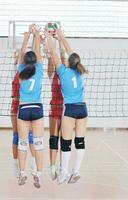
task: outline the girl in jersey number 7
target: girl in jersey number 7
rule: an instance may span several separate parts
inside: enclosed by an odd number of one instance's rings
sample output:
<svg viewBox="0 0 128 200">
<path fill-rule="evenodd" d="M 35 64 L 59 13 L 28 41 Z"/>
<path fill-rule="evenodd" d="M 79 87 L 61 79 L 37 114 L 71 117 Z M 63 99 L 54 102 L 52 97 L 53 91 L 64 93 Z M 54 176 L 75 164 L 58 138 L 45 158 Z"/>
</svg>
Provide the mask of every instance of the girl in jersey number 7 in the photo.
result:
<svg viewBox="0 0 128 200">
<path fill-rule="evenodd" d="M 11 112 L 11 119 L 13 131 L 13 137 L 12 148 L 14 164 L 14 173 L 16 177 L 19 177 L 19 173 L 18 158 L 18 142 L 19 138 L 17 128 L 17 116 L 19 104 L 19 86 L 20 88 L 19 79 L 19 74 L 17 71 L 12 82 L 12 95 Z M 36 167 L 34 151 L 33 144 L 33 136 L 31 131 L 30 129 L 29 136 L 29 145 L 32 157 L 32 164 L 31 166 L 32 172 L 35 171 L 36 171 Z M 17 65 L 18 59 L 18 51 L 16 52 L 14 52 L 14 65 Z M 33 42 L 34 44 L 34 41 Z"/>
<path fill-rule="evenodd" d="M 51 36 L 47 31 L 45 31 L 45 35 L 47 39 L 47 43 L 55 67 L 61 83 L 62 95 L 63 93 L 65 107 L 64 111 L 64 115 L 62 117 L 61 129 L 62 133 L 61 144 L 61 169 L 60 173 L 58 177 L 58 183 L 60 184 L 66 181 L 68 181 L 68 183 L 73 183 L 77 181 L 80 177 L 80 168 L 82 161 L 84 157 L 85 147 L 85 143 L 84 138 L 87 121 L 87 111 L 86 104 L 84 101 L 84 87 L 82 77 L 85 73 L 89 73 L 88 72 L 83 66 L 81 63 L 79 55 L 75 53 L 74 52 L 71 48 L 60 29 L 57 29 L 56 32 L 58 36 L 61 40 L 69 56 L 68 61 L 68 66 L 63 65 L 54 49 Z M 72 172 L 69 177 L 68 172 L 69 162 L 71 154 L 72 135 L 75 127 L 75 138 L 74 140 L 76 151 L 74 167 L 73 166 Z"/>
<path fill-rule="evenodd" d="M 25 172 L 25 164 L 27 152 L 28 140 L 28 135 L 30 126 L 31 124 L 33 135 L 33 143 L 35 151 L 35 155 L 37 168 L 37 172 L 34 175 L 34 186 L 38 188 L 41 187 L 42 172 L 43 164 L 43 131 L 44 133 L 43 126 L 43 107 L 41 101 L 42 81 L 43 75 L 43 71 L 42 58 L 40 52 L 40 37 L 39 30 L 35 28 L 35 25 L 31 25 L 28 32 L 25 33 L 23 42 L 18 61 L 19 65 L 18 67 L 20 83 L 20 98 L 18 118 L 18 127 L 19 139 L 18 148 L 19 166 L 20 170 L 19 185 L 21 185 L 25 184 L 27 177 L 26 173 Z M 26 53 L 25 52 L 26 46 L 28 42 L 31 32 L 35 35 L 36 44 L 35 51 L 36 52 L 30 51 Z"/>
</svg>

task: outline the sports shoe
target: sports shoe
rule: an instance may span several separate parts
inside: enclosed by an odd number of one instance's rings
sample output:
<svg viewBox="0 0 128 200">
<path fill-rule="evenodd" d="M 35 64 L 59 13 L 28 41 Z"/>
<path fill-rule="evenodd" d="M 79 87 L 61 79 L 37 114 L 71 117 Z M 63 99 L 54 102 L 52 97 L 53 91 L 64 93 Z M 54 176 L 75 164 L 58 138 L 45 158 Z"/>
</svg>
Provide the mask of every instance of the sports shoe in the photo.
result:
<svg viewBox="0 0 128 200">
<path fill-rule="evenodd" d="M 26 173 L 24 172 L 20 172 L 19 177 L 18 184 L 20 185 L 24 185 L 26 183 L 27 177 Z"/>
<path fill-rule="evenodd" d="M 71 183 L 76 183 L 80 178 L 80 174 L 78 173 L 73 173 L 75 174 L 71 174 L 70 179 L 69 177 L 68 183 L 73 184 Z"/>
<path fill-rule="evenodd" d="M 40 188 L 42 184 L 42 174 L 40 173 L 39 175 L 38 171 L 34 176 L 33 174 L 34 181 L 34 185 L 36 188 Z"/>
<path fill-rule="evenodd" d="M 69 180 L 70 176 L 69 174 L 64 174 L 60 173 L 57 178 L 57 183 L 60 184 L 65 183 L 66 181 L 66 184 Z"/>
<path fill-rule="evenodd" d="M 32 160 L 31 168 L 31 172 L 33 175 L 35 171 L 36 173 L 37 169 L 35 159 Z"/>
<path fill-rule="evenodd" d="M 53 164 L 50 168 L 51 175 L 51 179 L 54 181 L 57 177 L 57 175 L 56 166 L 54 165 Z"/>
</svg>

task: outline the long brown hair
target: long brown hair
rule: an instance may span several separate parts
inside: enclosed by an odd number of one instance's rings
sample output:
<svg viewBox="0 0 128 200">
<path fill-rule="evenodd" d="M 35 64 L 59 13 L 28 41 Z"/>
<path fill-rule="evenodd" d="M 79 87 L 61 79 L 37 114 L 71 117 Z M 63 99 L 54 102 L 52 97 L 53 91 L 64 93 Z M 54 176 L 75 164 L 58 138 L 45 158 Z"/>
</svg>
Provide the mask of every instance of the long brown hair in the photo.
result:
<svg viewBox="0 0 128 200">
<path fill-rule="evenodd" d="M 31 51 L 27 52 L 24 56 L 24 60 L 25 68 L 20 72 L 19 77 L 21 80 L 26 80 L 30 78 L 35 74 L 36 70 L 35 65 L 37 61 L 37 58 L 35 52 Z"/>
<path fill-rule="evenodd" d="M 74 70 L 76 70 L 81 74 L 88 73 L 88 69 L 87 71 L 86 68 L 81 64 L 81 60 L 79 55 L 76 53 L 72 53 L 69 57 L 68 61 L 69 63 L 69 67 Z"/>
</svg>

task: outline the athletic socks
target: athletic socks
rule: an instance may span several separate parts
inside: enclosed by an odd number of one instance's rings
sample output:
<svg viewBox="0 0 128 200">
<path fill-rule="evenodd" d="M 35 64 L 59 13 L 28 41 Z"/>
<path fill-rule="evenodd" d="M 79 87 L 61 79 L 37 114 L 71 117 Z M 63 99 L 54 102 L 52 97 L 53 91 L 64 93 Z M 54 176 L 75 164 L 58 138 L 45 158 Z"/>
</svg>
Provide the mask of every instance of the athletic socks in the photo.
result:
<svg viewBox="0 0 128 200">
<path fill-rule="evenodd" d="M 76 153 L 74 166 L 73 171 L 74 174 L 79 173 L 81 165 L 81 164 L 83 160 L 85 152 L 85 149 L 76 149 Z"/>
<path fill-rule="evenodd" d="M 36 171 L 37 170 L 35 157 L 32 157 L 31 162 L 31 169 L 32 171 Z"/>
<path fill-rule="evenodd" d="M 14 169 L 14 173 L 15 177 L 17 177 L 18 179 L 19 175 L 19 170 L 18 159 L 14 159 L 13 161 L 14 163 L 14 167 L 13 165 Z"/>
<path fill-rule="evenodd" d="M 51 175 L 51 179 L 54 180 L 57 178 L 57 170 L 55 165 L 51 165 L 50 168 Z"/>
<path fill-rule="evenodd" d="M 68 170 L 70 157 L 71 155 L 71 151 L 65 152 L 62 151 L 61 154 L 61 173 L 64 175 L 68 174 Z"/>
</svg>

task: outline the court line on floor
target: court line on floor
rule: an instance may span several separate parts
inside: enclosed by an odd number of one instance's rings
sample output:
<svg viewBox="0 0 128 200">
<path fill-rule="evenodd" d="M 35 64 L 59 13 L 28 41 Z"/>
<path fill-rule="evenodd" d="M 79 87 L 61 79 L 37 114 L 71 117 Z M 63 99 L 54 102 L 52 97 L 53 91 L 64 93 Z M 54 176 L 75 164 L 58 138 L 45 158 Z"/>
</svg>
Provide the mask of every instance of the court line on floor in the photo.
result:
<svg viewBox="0 0 128 200">
<path fill-rule="evenodd" d="M 117 155 L 123 162 L 127 164 L 128 167 L 128 160 L 123 157 L 120 153 L 116 151 L 107 143 L 103 140 L 101 142 L 113 153 Z"/>
</svg>

